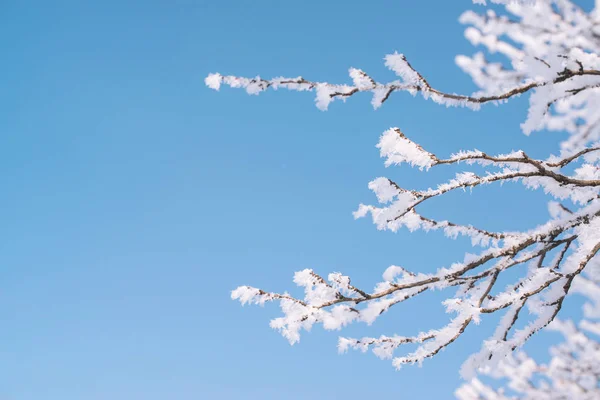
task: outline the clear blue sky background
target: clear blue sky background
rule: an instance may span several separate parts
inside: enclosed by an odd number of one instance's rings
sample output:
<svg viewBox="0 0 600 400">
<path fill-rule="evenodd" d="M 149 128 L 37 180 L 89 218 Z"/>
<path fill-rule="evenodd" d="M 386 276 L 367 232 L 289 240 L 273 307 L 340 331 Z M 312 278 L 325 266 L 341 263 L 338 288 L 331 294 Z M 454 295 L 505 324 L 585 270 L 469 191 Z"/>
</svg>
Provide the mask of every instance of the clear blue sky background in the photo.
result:
<svg viewBox="0 0 600 400">
<path fill-rule="evenodd" d="M 0 198 L 0 398 L 4 400 L 323 399 L 361 398 L 446 399 L 459 383 L 458 366 L 495 327 L 491 317 L 433 360 L 396 372 L 388 361 L 380 361 L 371 354 L 336 355 L 337 333 L 316 328 L 293 347 L 268 327 L 268 320 L 278 314 L 277 306 L 244 308 L 229 299 L 230 290 L 244 283 L 275 290 L 293 290 L 292 272 L 309 266 L 324 274 L 338 270 L 353 276 L 355 284 L 371 289 L 387 266 L 397 264 L 427 272 L 461 259 L 468 242 L 450 240 L 437 233 L 378 232 L 368 220 L 353 221 L 351 213 L 359 203 L 376 201 L 366 187 L 369 180 L 385 174 L 408 187 L 425 188 L 451 176 L 456 170 L 432 171 L 426 174 L 407 168 L 385 170 L 374 146 L 382 131 L 396 125 L 417 141 L 442 156 L 465 147 L 500 153 L 520 148 L 540 157 L 554 151 L 561 134 L 545 133 L 523 136 L 518 125 L 525 117 L 526 98 L 478 112 L 446 108 L 406 95 L 395 95 L 380 111 L 371 110 L 368 95 L 334 103 L 326 114 L 315 109 L 312 94 L 270 92 L 254 98 L 235 90 L 210 91 L 202 80 L 210 72 L 255 76 L 301 75 L 314 80 L 346 81 L 349 66 L 363 68 L 381 81 L 395 79 L 383 66 L 382 56 L 395 50 L 403 52 L 434 84 L 447 91 L 472 92 L 474 85 L 453 63 L 454 54 L 475 52 L 463 37 L 457 18 L 463 10 L 476 7 L 468 1 L 218 1 L 2 1 L 0 5 L 0 45 L 3 55 L 0 77 L 0 168 L 2 191 Z M 504 190 L 491 186 L 468 193 L 455 193 L 422 209 L 429 215 L 494 229 L 522 229 L 543 221 L 547 217 L 544 195 L 507 184 Z M 444 325 L 447 319 L 438 293 L 397 307 L 368 329 L 359 325 L 344 332 L 349 335 L 410 334 Z M 545 355 L 545 337 L 533 340 L 530 351 Z"/>
</svg>

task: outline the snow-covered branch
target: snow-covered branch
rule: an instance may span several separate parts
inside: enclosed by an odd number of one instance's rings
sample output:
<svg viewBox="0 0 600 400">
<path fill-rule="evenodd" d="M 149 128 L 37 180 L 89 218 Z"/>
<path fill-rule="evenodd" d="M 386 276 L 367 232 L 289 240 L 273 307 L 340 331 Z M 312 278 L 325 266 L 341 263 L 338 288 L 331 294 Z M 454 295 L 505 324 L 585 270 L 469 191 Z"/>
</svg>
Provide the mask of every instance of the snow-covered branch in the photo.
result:
<svg viewBox="0 0 600 400">
<path fill-rule="evenodd" d="M 600 21 L 595 12 L 587 13 L 569 0 L 540 0 L 534 3 L 495 1 L 506 4 L 507 14 L 465 12 L 459 22 L 468 25 L 464 37 L 487 51 L 455 58 L 458 66 L 471 76 L 480 91 L 470 95 L 453 94 L 433 86 L 401 53 L 386 55 L 384 64 L 400 78 L 383 84 L 362 70 L 350 68 L 351 84 L 334 84 L 297 78 L 245 78 L 211 73 L 205 80 L 207 86 L 218 91 L 223 85 L 245 89 L 250 95 L 273 89 L 316 92 L 316 106 L 324 111 L 334 99 L 346 99 L 362 92 L 370 92 L 375 109 L 384 104 L 394 92 L 408 92 L 447 106 L 463 106 L 476 109 L 487 103 L 501 103 L 521 95 L 529 95 L 528 119 L 520 126 L 525 134 L 540 130 L 566 131 L 569 137 L 560 144 L 560 153 L 543 159 L 534 159 L 522 151 L 493 155 L 477 150 L 458 152 L 444 159 L 409 139 L 398 127 L 384 131 L 377 145 L 386 166 L 408 164 L 423 170 L 454 164 L 475 165 L 485 173 L 461 172 L 454 179 L 425 190 L 405 188 L 391 179 L 380 176 L 368 184 L 378 199 L 379 205 L 360 205 L 354 216 L 358 218 L 370 215 L 378 229 L 441 231 L 450 238 L 466 235 L 479 250 L 477 255 L 468 254 L 463 262 L 454 262 L 428 274 L 395 266 L 389 267 L 372 291 L 350 283 L 350 278 L 336 271 L 325 277 L 310 269 L 297 272 L 293 281 L 305 291 L 303 296 L 265 291 L 244 285 L 233 291 L 231 297 L 245 303 L 279 302 L 283 315 L 270 322 L 292 344 L 299 341 L 301 331 L 320 323 L 327 330 L 338 330 L 351 323 L 363 322 L 369 325 L 392 307 L 431 290 L 444 290 L 448 295 L 443 303 L 451 317 L 445 325 L 436 329 L 426 328 L 414 336 L 393 335 L 359 339 L 340 338 L 339 351 L 351 349 L 371 350 L 380 358 L 392 358 L 396 367 L 409 363 L 420 363 L 456 341 L 467 329 L 491 314 L 503 314 L 494 335 L 483 343 L 480 351 L 465 362 L 461 373 L 468 378 L 480 371 L 499 371 L 511 380 L 511 390 L 529 393 L 527 398 L 566 398 L 575 393 L 591 399 L 598 389 L 576 375 L 598 377 L 598 367 L 583 353 L 572 352 L 597 350 L 598 344 L 570 325 L 556 318 L 568 293 L 583 293 L 591 299 L 585 310 L 590 319 L 600 317 L 598 254 L 600 250 Z M 509 181 L 518 182 L 531 189 L 540 189 L 556 200 L 549 203 L 550 220 L 536 228 L 517 232 L 496 232 L 489 229 L 429 218 L 417 212 L 422 203 L 452 191 Z M 541 367 L 521 353 L 510 355 L 538 331 L 549 325 L 565 334 L 566 343 L 556 348 L 561 362 Z M 462 399 L 505 399 L 505 394 L 474 379 L 457 393 Z M 538 373 L 552 379 L 566 375 L 564 397 L 554 397 L 553 389 L 532 377 Z M 497 287 L 510 270 L 521 269 L 522 277 L 508 287 Z M 581 328 L 600 332 L 594 321 L 585 320 Z M 490 62 L 488 56 L 495 53 L 505 57 L 505 62 Z M 414 344 L 416 350 L 398 355 L 405 344 Z M 584 362 L 573 364 L 573 357 Z M 519 320 L 525 327 L 516 329 Z"/>
<path fill-rule="evenodd" d="M 520 95 L 536 88 L 551 86 L 561 89 L 564 96 L 573 96 L 585 91 L 598 88 L 600 84 L 600 70 L 594 69 L 583 69 L 583 65 L 576 59 L 577 69 L 571 70 L 566 67 L 568 63 L 563 60 L 559 60 L 564 67 L 561 71 L 556 71 L 554 76 L 546 79 L 533 82 L 523 82 L 509 89 L 495 94 L 481 95 L 463 95 L 447 93 L 432 87 L 424 77 L 413 68 L 404 55 L 396 53 L 386 56 L 386 66 L 403 79 L 383 84 L 377 82 L 362 70 L 351 68 L 349 74 L 353 81 L 353 85 L 309 81 L 302 77 L 290 78 L 281 77 L 265 80 L 260 77 L 250 78 L 231 76 L 223 76 L 217 73 L 211 74 L 205 79 L 206 86 L 218 91 L 223 84 L 235 88 L 243 88 L 250 94 L 257 94 L 271 88 L 276 90 L 280 88 L 298 91 L 316 91 L 315 103 L 319 109 L 326 110 L 331 102 L 337 98 L 345 99 L 361 92 L 372 92 L 372 104 L 374 108 L 380 107 L 389 97 L 394 92 L 405 91 L 413 94 L 420 93 L 426 98 L 447 106 L 462 106 L 478 109 L 481 104 L 494 102 L 498 103 Z M 595 77 L 595 80 L 576 80 L 575 77 Z M 555 101 L 559 100 L 561 96 L 556 96 Z M 565 82 L 570 84 L 559 85 Z"/>
<path fill-rule="evenodd" d="M 440 330 L 423 332 L 415 337 L 385 340 L 386 346 L 396 349 L 402 343 L 425 343 L 414 353 L 393 360 L 397 367 L 405 363 L 421 362 L 458 338 L 472 321 L 479 321 L 480 314 L 490 314 L 518 304 L 520 309 L 531 298 L 535 299 L 534 311 L 541 316 L 533 322 L 526 333 L 521 332 L 508 341 L 506 336 L 517 320 L 518 314 L 514 314 L 507 326 L 502 331 L 505 345 L 485 350 L 487 359 L 498 352 L 503 355 L 521 345 L 534 333 L 552 321 L 559 311 L 575 277 L 579 275 L 600 248 L 600 200 L 594 202 L 565 218 L 554 220 L 529 232 L 525 232 L 502 240 L 502 245 L 490 247 L 468 262 L 456 263 L 448 268 L 441 268 L 434 274 L 411 273 L 400 267 L 392 266 L 384 274 L 384 280 L 376 285 L 375 290 L 369 293 L 349 285 L 350 279 L 337 273 L 329 275 L 329 282 L 311 270 L 305 270 L 296 274 L 294 281 L 305 289 L 305 299 L 292 299 L 287 295 L 264 292 L 250 287 L 237 288 L 232 294 L 233 299 L 259 304 L 279 299 L 285 316 L 272 321 L 272 326 L 280 330 L 292 344 L 298 341 L 301 329 L 309 330 L 315 323 L 322 323 L 326 329 L 338 329 L 350 323 L 361 321 L 370 324 L 380 315 L 391 307 L 427 290 L 460 287 L 460 291 L 445 302 L 448 312 L 459 314 Z M 490 294 L 499 275 L 508 269 L 528 262 L 530 273 L 513 287 L 493 295 Z M 538 260 L 554 249 L 571 246 L 581 235 L 587 238 L 571 255 L 549 265 L 538 265 Z M 380 347 L 378 341 L 347 339 L 340 340 L 340 349 L 365 348 L 375 344 L 374 352 L 379 355 Z M 566 239 L 556 239 L 563 234 Z"/>
<path fill-rule="evenodd" d="M 546 400 L 579 399 L 592 400 L 600 398 L 600 389 L 598 385 L 600 378 L 600 344 L 594 337 L 600 333 L 600 324 L 584 320 L 578 326 L 570 321 L 563 321 L 556 319 L 549 325 L 550 329 L 560 332 L 564 336 L 565 342 L 551 348 L 552 360 L 547 364 L 539 364 L 521 351 L 502 360 L 493 369 L 487 368 L 483 373 L 497 379 L 502 378 L 507 380 L 507 387 L 500 387 L 484 384 L 480 379 L 475 378 L 463 385 L 455 392 L 460 400 L 484 400 L 515 399 L 508 393 L 513 393 L 521 399 L 526 400 L 548 399 Z"/>
</svg>

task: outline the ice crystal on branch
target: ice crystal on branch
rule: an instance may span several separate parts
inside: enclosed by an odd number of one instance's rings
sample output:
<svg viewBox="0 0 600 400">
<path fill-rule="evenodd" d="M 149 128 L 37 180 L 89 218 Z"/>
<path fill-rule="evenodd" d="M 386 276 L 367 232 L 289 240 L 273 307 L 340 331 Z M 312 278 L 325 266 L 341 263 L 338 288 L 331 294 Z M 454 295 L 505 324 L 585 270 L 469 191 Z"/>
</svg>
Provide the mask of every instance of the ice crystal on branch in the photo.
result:
<svg viewBox="0 0 600 400">
<path fill-rule="evenodd" d="M 399 368 L 405 364 L 421 363 L 459 339 L 466 329 L 485 320 L 490 313 L 503 315 L 492 337 L 482 343 L 480 351 L 467 359 L 461 372 L 468 379 L 482 372 L 510 378 L 509 388 L 527 398 L 598 398 L 599 344 L 582 333 L 582 329 L 599 335 L 600 325 L 590 319 L 600 317 L 600 272 L 598 255 L 600 245 L 600 21 L 596 11 L 587 13 L 569 0 L 494 1 L 505 4 L 506 15 L 485 8 L 463 13 L 459 21 L 467 25 L 465 36 L 473 45 L 484 49 L 471 56 L 457 55 L 455 63 L 471 77 L 480 90 L 470 95 L 447 93 L 436 88 L 400 53 L 385 55 L 384 64 L 400 78 L 386 83 L 375 81 L 365 70 L 350 68 L 350 82 L 338 84 L 311 81 L 302 77 L 265 79 L 210 74 L 205 85 L 218 91 L 222 85 L 245 89 L 250 95 L 277 88 L 316 92 L 316 107 L 325 111 L 332 101 L 368 92 L 376 109 L 397 92 L 407 92 L 444 105 L 477 109 L 489 103 L 500 104 L 518 96 L 529 96 L 528 116 L 520 127 L 525 134 L 541 130 L 566 131 L 569 136 L 560 145 L 560 153 L 538 160 L 521 151 L 496 155 L 478 150 L 458 150 L 450 156 L 433 154 L 408 138 L 398 127 L 384 131 L 377 146 L 387 167 L 405 164 L 424 170 L 455 164 L 478 165 L 479 174 L 468 170 L 458 173 L 455 178 L 423 191 L 406 188 L 388 178 L 378 177 L 368 184 L 380 204 L 359 206 L 353 215 L 357 218 L 370 216 L 379 230 L 442 231 L 449 239 L 467 235 L 478 249 L 462 262 L 453 262 L 429 274 L 396 266 L 389 267 L 372 291 L 352 285 L 350 278 L 337 272 L 324 277 L 312 270 L 297 271 L 293 281 L 304 290 L 304 298 L 241 286 L 231 294 L 243 304 L 279 301 L 283 315 L 270 324 L 293 344 L 299 340 L 301 331 L 320 323 L 326 330 L 339 330 L 351 323 L 371 324 L 383 313 L 410 298 L 432 290 L 443 290 L 448 295 L 443 303 L 450 318 L 442 327 L 424 328 L 415 336 L 396 335 L 357 339 L 341 337 L 338 344 L 340 353 L 350 349 L 369 350 Z M 546 223 L 521 232 L 495 232 L 482 228 L 427 217 L 419 211 L 422 204 L 447 193 L 507 181 L 520 182 L 525 188 L 540 189 L 555 199 L 548 206 L 550 217 Z M 533 334 L 548 326 L 563 333 L 566 342 L 554 348 L 552 364 L 541 366 L 522 353 L 515 353 Z M 584 309 L 587 319 L 578 326 L 556 318 L 568 293 L 580 293 L 590 298 Z M 505 394 L 474 379 L 456 392 L 463 399 L 506 399 Z M 514 269 L 523 270 L 524 276 L 505 288 L 498 287 L 498 281 Z M 489 53 L 504 56 L 507 63 L 489 62 Z M 413 351 L 404 353 L 405 344 L 413 344 Z M 560 203 L 567 198 L 569 206 Z"/>
</svg>

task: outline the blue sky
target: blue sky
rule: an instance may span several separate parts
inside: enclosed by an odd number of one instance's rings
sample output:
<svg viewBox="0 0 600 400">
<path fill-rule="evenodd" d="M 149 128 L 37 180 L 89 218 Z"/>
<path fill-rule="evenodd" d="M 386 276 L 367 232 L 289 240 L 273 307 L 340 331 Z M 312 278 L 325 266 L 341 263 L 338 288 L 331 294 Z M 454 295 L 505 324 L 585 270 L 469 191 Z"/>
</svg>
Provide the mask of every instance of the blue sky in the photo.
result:
<svg viewBox="0 0 600 400">
<path fill-rule="evenodd" d="M 249 284 L 273 290 L 293 290 L 292 272 L 308 267 L 322 273 L 343 271 L 358 285 L 372 287 L 391 263 L 426 272 L 462 259 L 467 242 L 447 240 L 437 233 L 379 232 L 367 220 L 353 221 L 351 213 L 360 202 L 375 202 L 366 183 L 383 174 L 413 189 L 432 186 L 456 172 L 449 169 L 424 173 L 407 168 L 385 169 L 375 146 L 381 132 L 397 125 L 411 138 L 440 155 L 471 148 L 497 153 L 521 148 L 538 157 L 555 150 L 560 133 L 537 133 L 527 137 L 518 130 L 526 112 L 526 98 L 478 112 L 446 108 L 406 95 L 395 95 L 378 112 L 371 109 L 368 95 L 332 104 L 328 113 L 317 110 L 311 94 L 280 91 L 252 97 L 235 90 L 210 91 L 202 82 L 209 72 L 265 77 L 287 75 L 339 83 L 348 81 L 348 67 L 363 68 L 381 81 L 395 79 L 383 65 L 383 56 L 398 49 L 437 86 L 447 91 L 470 92 L 475 88 L 453 63 L 454 54 L 475 52 L 463 37 L 457 18 L 464 9 L 477 8 L 468 1 L 413 2 L 384 0 L 367 4 L 359 1 L 177 1 L 108 1 L 4 2 L 0 7 L 0 48 L 4 49 L 0 78 L 0 168 L 3 188 L 0 200 L 0 264 L 3 272 L 0 287 L 0 398 L 10 400 L 187 399 L 324 399 L 390 395 L 400 399 L 447 399 L 459 384 L 458 366 L 494 328 L 492 317 L 421 368 L 408 366 L 400 371 L 368 354 L 336 355 L 337 333 L 315 329 L 292 348 L 267 323 L 279 313 L 276 306 L 244 308 L 229 299 L 229 292 L 238 285 Z M 430 215 L 497 229 L 523 229 L 544 221 L 547 215 L 543 194 L 509 185 L 450 195 L 422 209 Z M 447 319 L 439 303 L 440 293 L 396 307 L 366 331 L 364 325 L 350 328 L 347 335 L 409 334 L 443 325 Z M 529 344 L 533 354 L 544 354 L 548 338 L 540 336 Z"/>
</svg>

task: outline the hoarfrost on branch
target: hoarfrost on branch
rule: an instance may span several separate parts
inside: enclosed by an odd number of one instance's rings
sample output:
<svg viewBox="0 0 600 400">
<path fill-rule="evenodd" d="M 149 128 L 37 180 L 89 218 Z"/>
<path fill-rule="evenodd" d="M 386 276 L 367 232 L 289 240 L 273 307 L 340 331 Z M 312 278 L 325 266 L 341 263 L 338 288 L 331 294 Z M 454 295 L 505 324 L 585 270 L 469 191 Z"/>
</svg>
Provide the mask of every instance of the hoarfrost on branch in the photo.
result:
<svg viewBox="0 0 600 400">
<path fill-rule="evenodd" d="M 255 95 L 272 88 L 315 92 L 316 107 L 325 111 L 333 101 L 369 92 L 374 109 L 380 107 L 394 94 L 407 92 L 449 107 L 466 107 L 476 110 L 488 103 L 500 104 L 520 95 L 530 96 L 528 114 L 520 129 L 526 134 L 541 130 L 566 131 L 569 137 L 560 144 L 560 152 L 538 160 L 521 151 L 495 155 L 477 150 L 459 151 L 448 156 L 434 154 L 421 147 L 398 127 L 383 132 L 377 145 L 386 166 L 408 164 L 424 171 L 450 164 L 480 165 L 486 173 L 463 172 L 436 187 L 425 190 L 411 190 L 383 176 L 368 183 L 378 200 L 379 205 L 360 205 L 354 213 L 355 218 L 371 217 L 378 229 L 395 231 L 399 229 L 441 231 L 448 237 L 468 236 L 479 253 L 428 274 L 392 265 L 383 274 L 382 280 L 370 291 L 353 285 L 349 277 L 337 272 L 324 276 L 310 269 L 297 272 L 293 281 L 304 290 L 304 298 L 243 286 L 232 291 L 232 298 L 247 303 L 279 302 L 283 315 L 270 322 L 292 345 L 300 340 L 300 332 L 320 323 L 327 330 L 339 330 L 352 323 L 372 324 L 380 315 L 408 299 L 428 291 L 446 289 L 449 294 L 444 304 L 451 317 L 446 325 L 423 330 L 417 336 L 340 337 L 338 351 L 371 349 L 379 358 L 390 359 L 398 369 L 404 364 L 421 363 L 458 339 L 464 331 L 488 314 L 504 314 L 493 336 L 482 344 L 481 351 L 467 359 L 460 373 L 471 381 L 456 392 L 461 399 L 506 399 L 504 392 L 487 386 L 473 376 L 479 372 L 509 378 L 509 389 L 523 394 L 527 398 L 599 398 L 599 344 L 582 332 L 600 333 L 600 325 L 591 319 L 600 317 L 600 264 L 597 254 L 600 249 L 600 24 L 596 11 L 588 13 L 568 0 L 529 2 L 494 1 L 505 4 L 506 13 L 498 14 L 492 10 L 466 11 L 459 20 L 466 25 L 465 36 L 473 45 L 484 48 L 471 56 L 457 55 L 456 64 L 471 77 L 480 90 L 470 96 L 439 91 L 400 53 L 386 55 L 385 64 L 399 79 L 384 83 L 375 81 L 367 72 L 352 67 L 349 71 L 351 83 L 339 84 L 311 81 L 302 77 L 265 79 L 212 74 L 206 78 L 206 85 L 218 91 L 223 84 Z M 525 231 L 498 232 L 428 217 L 419 213 L 420 204 L 455 190 L 505 182 L 516 181 L 529 188 L 541 189 L 555 199 L 548 206 L 550 217 L 546 223 Z M 513 352 L 546 325 L 564 334 L 566 341 L 552 350 L 554 357 L 549 365 L 539 365 L 523 353 Z M 587 318 L 578 325 L 556 318 L 567 294 L 578 292 L 591 299 L 585 309 Z M 526 276 L 505 289 L 494 286 L 506 270 L 522 268 Z M 488 61 L 485 55 L 497 53 L 507 58 L 507 64 Z M 399 354 L 404 343 L 416 344 L 416 350 Z M 518 320 L 530 318 L 521 330 L 514 327 Z M 535 380 L 535 375 L 545 375 L 543 380 Z"/>
</svg>

